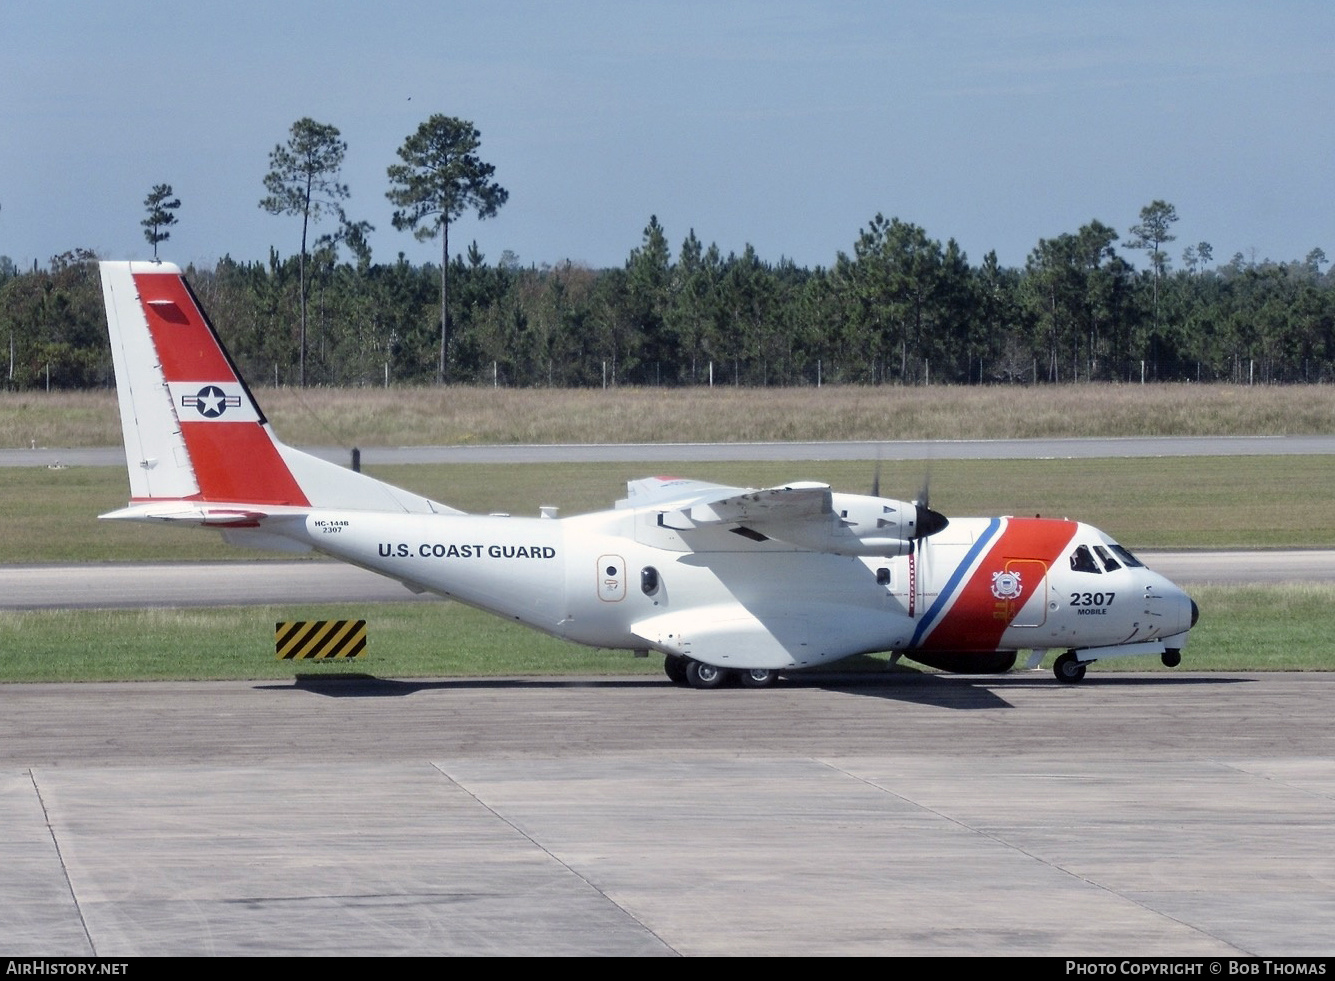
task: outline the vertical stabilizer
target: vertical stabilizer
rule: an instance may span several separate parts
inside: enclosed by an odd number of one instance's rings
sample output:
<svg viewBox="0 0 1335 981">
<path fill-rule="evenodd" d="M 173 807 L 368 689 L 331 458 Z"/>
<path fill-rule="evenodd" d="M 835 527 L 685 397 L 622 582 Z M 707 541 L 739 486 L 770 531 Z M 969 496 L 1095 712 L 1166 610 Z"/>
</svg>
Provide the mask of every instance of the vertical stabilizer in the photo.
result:
<svg viewBox="0 0 1335 981">
<path fill-rule="evenodd" d="M 278 440 L 177 266 L 156 262 L 102 262 L 100 266 L 133 502 L 181 501 L 251 505 L 263 508 L 331 508 L 421 513 L 461 513 L 452 509 L 285 446 Z"/>
<path fill-rule="evenodd" d="M 133 499 L 198 497 L 200 490 L 159 358 L 156 352 L 133 277 L 136 269 L 178 274 L 177 267 L 147 263 L 105 263 L 100 264 L 126 456 Z"/>
</svg>

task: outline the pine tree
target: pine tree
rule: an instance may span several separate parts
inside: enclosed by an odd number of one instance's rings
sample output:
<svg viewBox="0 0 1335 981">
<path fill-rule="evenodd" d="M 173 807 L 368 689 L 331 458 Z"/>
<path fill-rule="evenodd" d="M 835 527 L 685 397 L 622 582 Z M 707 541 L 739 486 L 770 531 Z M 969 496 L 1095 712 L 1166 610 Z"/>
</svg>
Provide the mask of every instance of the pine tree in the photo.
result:
<svg viewBox="0 0 1335 981">
<path fill-rule="evenodd" d="M 144 201 L 148 214 L 141 224 L 144 228 L 145 239 L 153 246 L 154 261 L 158 258 L 158 245 L 168 240 L 171 234 L 167 229 L 176 224 L 178 220 L 174 212 L 180 207 L 181 201 L 175 197 L 171 184 L 160 184 L 154 186 Z"/>
</svg>

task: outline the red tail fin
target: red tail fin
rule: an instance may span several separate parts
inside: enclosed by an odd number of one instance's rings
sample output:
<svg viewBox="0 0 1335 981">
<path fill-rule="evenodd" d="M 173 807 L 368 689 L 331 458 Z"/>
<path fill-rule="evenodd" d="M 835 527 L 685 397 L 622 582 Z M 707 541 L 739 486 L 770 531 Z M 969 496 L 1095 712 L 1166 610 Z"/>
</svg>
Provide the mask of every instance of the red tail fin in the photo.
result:
<svg viewBox="0 0 1335 981">
<path fill-rule="evenodd" d="M 178 268 L 161 262 L 103 262 L 101 270 L 133 500 L 139 505 L 115 516 L 135 519 L 224 520 L 238 513 L 253 521 L 255 510 L 327 508 L 408 513 L 455 513 L 459 511 L 288 447 L 278 440 Z M 243 505 L 237 509 L 199 508 L 196 504 Z M 161 502 L 192 502 L 192 507 L 160 507 Z"/>
<path fill-rule="evenodd" d="M 166 385 L 193 468 L 201 500 L 303 506 L 310 504 L 278 450 L 266 420 L 185 281 L 172 266 L 159 271 L 143 271 L 139 265 L 131 275 L 158 360 L 158 368 Z"/>
</svg>

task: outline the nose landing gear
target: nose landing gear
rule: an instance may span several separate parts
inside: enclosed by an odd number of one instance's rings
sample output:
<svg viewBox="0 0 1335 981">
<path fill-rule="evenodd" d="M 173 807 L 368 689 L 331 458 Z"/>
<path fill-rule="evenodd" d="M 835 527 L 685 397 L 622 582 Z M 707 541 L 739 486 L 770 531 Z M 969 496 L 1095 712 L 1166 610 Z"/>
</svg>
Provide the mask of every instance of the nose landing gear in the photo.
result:
<svg viewBox="0 0 1335 981">
<path fill-rule="evenodd" d="M 1085 676 L 1087 668 L 1087 662 L 1080 662 L 1073 651 L 1068 651 L 1057 658 L 1053 666 L 1054 675 L 1058 681 L 1064 684 L 1074 684 L 1080 682 Z"/>
</svg>

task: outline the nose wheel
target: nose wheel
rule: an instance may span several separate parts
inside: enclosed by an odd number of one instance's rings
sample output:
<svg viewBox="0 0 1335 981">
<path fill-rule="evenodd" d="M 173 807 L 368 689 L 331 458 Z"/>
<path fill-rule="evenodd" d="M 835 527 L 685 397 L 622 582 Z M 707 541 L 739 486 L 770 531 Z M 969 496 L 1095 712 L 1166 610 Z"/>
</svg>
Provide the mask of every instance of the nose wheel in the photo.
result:
<svg viewBox="0 0 1335 981">
<path fill-rule="evenodd" d="M 1054 675 L 1058 681 L 1064 684 L 1074 684 L 1079 682 L 1085 677 L 1087 665 L 1079 661 L 1074 652 L 1068 651 L 1057 658 L 1053 666 Z"/>
</svg>

